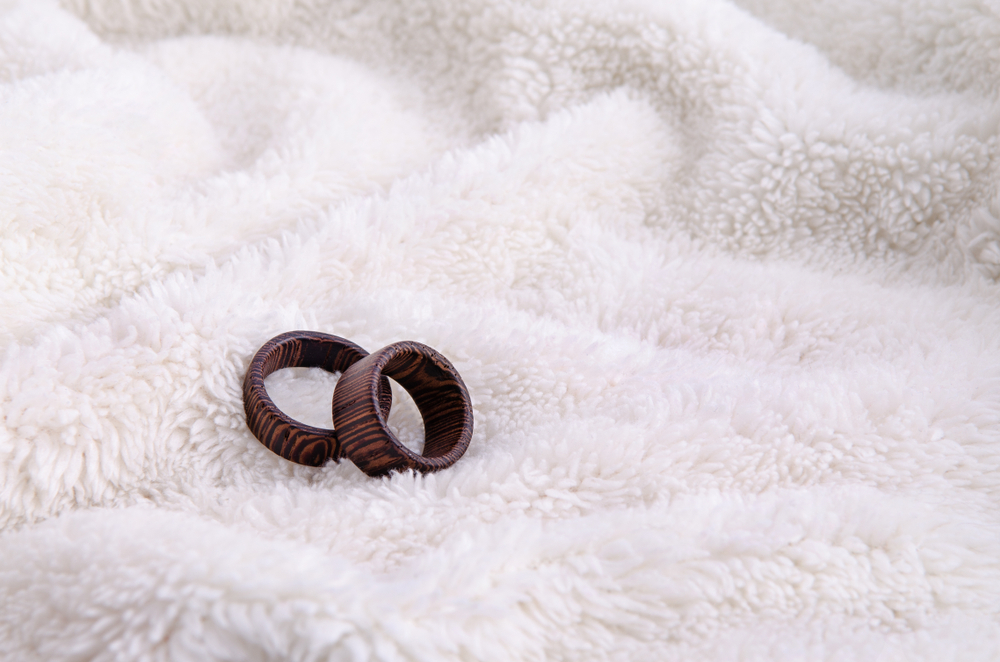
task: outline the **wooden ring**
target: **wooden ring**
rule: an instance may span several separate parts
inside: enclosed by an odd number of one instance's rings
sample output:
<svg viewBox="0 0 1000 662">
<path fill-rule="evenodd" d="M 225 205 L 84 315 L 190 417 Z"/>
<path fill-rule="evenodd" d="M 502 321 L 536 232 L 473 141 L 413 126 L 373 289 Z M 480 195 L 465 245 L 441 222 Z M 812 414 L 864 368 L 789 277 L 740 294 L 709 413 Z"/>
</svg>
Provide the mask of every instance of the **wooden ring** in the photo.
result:
<svg viewBox="0 0 1000 662">
<path fill-rule="evenodd" d="M 267 376 L 279 369 L 291 367 L 318 367 L 332 373 L 342 372 L 369 354 L 363 348 L 343 338 L 323 333 L 307 331 L 291 331 L 272 338 L 257 351 L 248 369 L 243 382 L 243 398 L 247 424 L 254 436 L 265 446 L 285 459 L 308 466 L 320 466 L 330 458 L 338 460 L 342 457 L 340 442 L 336 431 L 306 425 L 291 418 L 278 409 L 266 392 L 264 381 Z M 378 409 L 383 416 L 388 416 L 392 398 L 390 385 L 387 378 L 383 378 L 377 388 Z"/>
<path fill-rule="evenodd" d="M 462 456 L 470 443 L 473 431 L 473 416 L 471 402 L 467 388 L 456 370 L 446 358 L 432 348 L 417 342 L 401 341 L 390 345 L 360 360 L 344 371 L 335 388 L 333 399 L 333 420 L 339 434 L 343 455 L 347 457 L 368 475 L 379 476 L 394 470 L 412 469 L 422 472 L 436 471 L 450 466 Z M 422 455 L 415 453 L 399 442 L 388 428 L 385 415 L 378 405 L 378 385 L 385 376 L 392 377 L 411 395 L 423 418 L 425 442 Z"/>
</svg>

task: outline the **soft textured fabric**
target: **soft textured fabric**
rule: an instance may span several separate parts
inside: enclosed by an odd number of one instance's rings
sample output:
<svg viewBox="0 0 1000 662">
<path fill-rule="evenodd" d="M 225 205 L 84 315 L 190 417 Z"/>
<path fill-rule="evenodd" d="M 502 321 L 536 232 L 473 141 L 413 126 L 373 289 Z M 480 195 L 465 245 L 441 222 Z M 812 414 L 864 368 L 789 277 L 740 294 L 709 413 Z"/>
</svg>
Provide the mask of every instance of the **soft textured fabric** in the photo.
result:
<svg viewBox="0 0 1000 662">
<path fill-rule="evenodd" d="M 71 0 L 0 2 L 0 660 L 584 661 L 739 660 L 998 660 L 1000 652 L 1000 7 L 972 0 L 696 0 L 609 2 L 542 0 Z M 465 457 L 441 473 L 369 479 L 348 461 L 310 469 L 281 460 L 258 443 L 245 427 L 240 386 L 253 352 L 270 337 L 295 328 L 334 333 L 373 350 L 400 339 L 423 341 L 451 359 L 468 385 L 475 408 L 475 436 Z M 335 375 L 301 368 L 275 373 L 266 384 L 279 405 L 303 422 L 328 426 Z M 390 421 L 403 441 L 419 449 L 423 430 L 413 405 L 399 389 Z"/>
</svg>

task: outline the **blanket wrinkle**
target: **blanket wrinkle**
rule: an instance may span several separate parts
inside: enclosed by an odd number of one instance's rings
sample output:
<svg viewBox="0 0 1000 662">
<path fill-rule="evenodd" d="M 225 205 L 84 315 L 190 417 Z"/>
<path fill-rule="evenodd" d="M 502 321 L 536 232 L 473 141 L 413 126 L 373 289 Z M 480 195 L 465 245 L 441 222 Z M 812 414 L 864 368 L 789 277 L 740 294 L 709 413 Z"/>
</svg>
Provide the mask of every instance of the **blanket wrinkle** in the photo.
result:
<svg viewBox="0 0 1000 662">
<path fill-rule="evenodd" d="M 1000 16 L 989 2 L 962 1 L 622 0 L 249 0 L 0 0 L 0 660 L 995 660 L 1000 658 L 1000 158 Z M 252 355 L 268 338 L 295 328 L 344 335 L 370 351 L 405 338 L 427 343 L 451 359 L 470 391 L 477 429 L 467 455 L 444 472 L 370 479 L 347 461 L 311 469 L 282 460 L 254 439 L 245 424 L 240 384 Z M 285 411 L 303 422 L 329 427 L 336 375 L 298 368 L 269 376 L 267 390 Z M 390 425 L 406 444 L 419 449 L 424 435 L 413 401 L 396 385 Z"/>
</svg>

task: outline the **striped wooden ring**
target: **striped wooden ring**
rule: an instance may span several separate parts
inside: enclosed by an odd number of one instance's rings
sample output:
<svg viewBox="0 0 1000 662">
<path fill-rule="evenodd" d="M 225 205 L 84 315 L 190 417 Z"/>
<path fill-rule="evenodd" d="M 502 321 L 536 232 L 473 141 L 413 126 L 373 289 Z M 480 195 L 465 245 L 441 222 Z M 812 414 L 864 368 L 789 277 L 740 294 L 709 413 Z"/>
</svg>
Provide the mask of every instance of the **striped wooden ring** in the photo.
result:
<svg viewBox="0 0 1000 662">
<path fill-rule="evenodd" d="M 243 380 L 243 399 L 248 427 L 257 439 L 273 452 L 290 461 L 310 466 L 320 466 L 330 458 L 338 460 L 342 457 L 337 431 L 308 426 L 293 419 L 279 410 L 266 392 L 264 381 L 267 376 L 279 369 L 290 367 L 318 367 L 332 373 L 342 372 L 368 354 L 363 348 L 343 338 L 323 333 L 308 331 L 291 331 L 272 338 L 257 351 Z M 378 409 L 383 416 L 388 416 L 392 398 L 388 379 L 383 377 L 378 388 Z"/>
<path fill-rule="evenodd" d="M 436 471 L 450 466 L 462 456 L 470 443 L 473 431 L 473 416 L 471 402 L 467 388 L 456 370 L 446 358 L 432 348 L 417 342 L 402 341 L 390 345 L 356 362 L 343 373 L 335 388 L 333 400 L 333 421 L 338 430 L 343 454 L 370 476 L 379 476 L 394 470 L 413 469 L 422 472 Z M 392 377 L 411 395 L 423 418 L 425 442 L 422 455 L 411 451 L 398 441 L 387 426 L 386 417 L 378 405 L 378 385 L 385 376 Z"/>
</svg>

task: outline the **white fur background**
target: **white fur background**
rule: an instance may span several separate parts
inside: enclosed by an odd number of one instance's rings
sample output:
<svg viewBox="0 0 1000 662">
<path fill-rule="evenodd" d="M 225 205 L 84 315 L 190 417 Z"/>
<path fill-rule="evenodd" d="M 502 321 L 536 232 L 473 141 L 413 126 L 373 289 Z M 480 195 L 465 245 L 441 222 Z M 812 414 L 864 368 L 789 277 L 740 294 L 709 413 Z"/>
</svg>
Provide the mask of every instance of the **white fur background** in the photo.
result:
<svg viewBox="0 0 1000 662">
<path fill-rule="evenodd" d="M 543 0 L 75 0 L 0 2 L 0 656 L 5 660 L 872 660 L 998 660 L 1000 651 L 1000 10 L 996 4 L 971 0 L 697 0 L 610 2 Z M 239 384 L 254 350 L 273 335 L 300 327 L 343 335 L 372 350 L 402 338 L 426 342 L 454 361 L 473 395 L 477 431 L 466 457 L 440 474 L 369 479 L 348 462 L 313 469 L 291 465 L 265 450 L 245 428 Z M 299 369 L 268 379 L 274 399 L 305 422 L 328 425 L 333 379 Z M 403 400 L 391 419 L 404 438 L 419 442 L 419 422 Z"/>
</svg>

